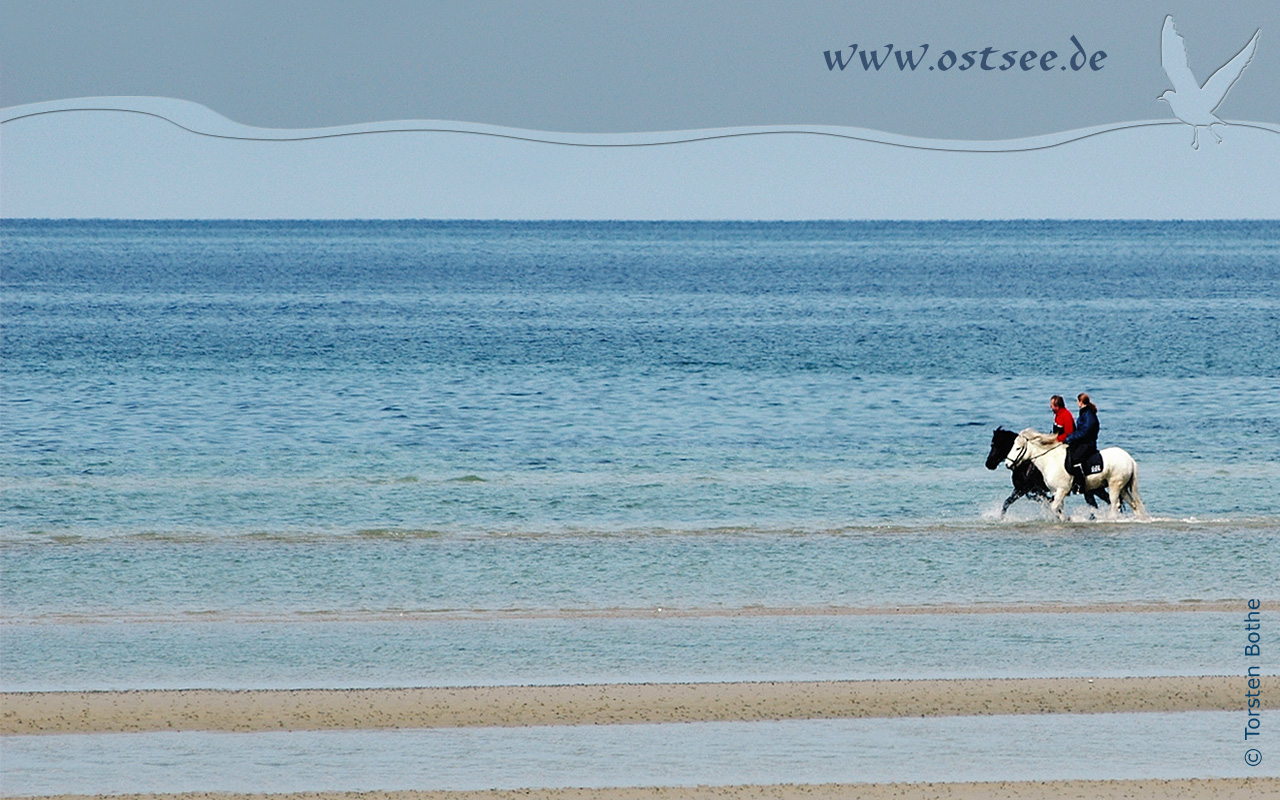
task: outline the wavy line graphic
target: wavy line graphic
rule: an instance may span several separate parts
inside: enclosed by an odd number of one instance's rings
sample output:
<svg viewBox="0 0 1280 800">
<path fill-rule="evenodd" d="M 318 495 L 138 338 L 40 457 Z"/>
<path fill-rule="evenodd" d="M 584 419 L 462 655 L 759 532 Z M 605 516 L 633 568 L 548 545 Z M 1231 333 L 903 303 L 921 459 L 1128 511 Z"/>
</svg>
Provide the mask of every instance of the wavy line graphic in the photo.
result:
<svg viewBox="0 0 1280 800">
<path fill-rule="evenodd" d="M 192 134 L 219 139 L 262 142 L 295 142 L 389 133 L 467 134 L 550 145 L 596 148 L 625 148 L 663 146 L 748 137 L 783 135 L 822 136 L 916 150 L 971 153 L 1012 153 L 1042 150 L 1114 132 L 1150 127 L 1183 125 L 1179 120 L 1151 120 L 1114 123 L 1031 137 L 991 141 L 926 139 L 855 127 L 794 125 L 780 126 L 754 126 L 676 131 L 598 134 L 559 133 L 453 121 L 393 121 L 308 129 L 281 129 L 261 128 L 237 123 L 196 102 L 156 97 L 98 97 L 46 102 L 0 109 L 0 126 L 49 115 L 72 113 L 115 113 L 140 115 L 158 119 Z M 1280 134 L 1280 125 L 1257 122 L 1234 122 L 1229 125 Z"/>
</svg>

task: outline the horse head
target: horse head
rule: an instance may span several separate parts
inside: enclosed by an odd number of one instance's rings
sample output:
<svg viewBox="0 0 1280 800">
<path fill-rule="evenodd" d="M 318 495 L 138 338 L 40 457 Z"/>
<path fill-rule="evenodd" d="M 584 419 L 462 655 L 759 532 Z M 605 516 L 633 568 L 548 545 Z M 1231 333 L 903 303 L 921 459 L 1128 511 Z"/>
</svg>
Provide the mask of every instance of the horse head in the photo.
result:
<svg viewBox="0 0 1280 800">
<path fill-rule="evenodd" d="M 998 427 L 993 433 L 991 448 L 986 461 L 986 469 L 993 470 L 1007 457 L 1015 442 L 1017 434 L 1002 427 Z"/>
</svg>

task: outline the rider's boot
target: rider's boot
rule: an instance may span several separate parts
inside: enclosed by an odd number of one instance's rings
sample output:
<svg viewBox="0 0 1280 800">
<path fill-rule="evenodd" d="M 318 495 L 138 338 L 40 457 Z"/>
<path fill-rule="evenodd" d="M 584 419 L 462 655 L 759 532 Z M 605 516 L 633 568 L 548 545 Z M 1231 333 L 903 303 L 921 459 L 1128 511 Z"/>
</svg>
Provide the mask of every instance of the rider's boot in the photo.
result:
<svg viewBox="0 0 1280 800">
<path fill-rule="evenodd" d="M 1082 495 L 1086 493 L 1085 480 L 1082 473 L 1072 471 L 1071 473 L 1073 481 L 1073 491 Z"/>
</svg>

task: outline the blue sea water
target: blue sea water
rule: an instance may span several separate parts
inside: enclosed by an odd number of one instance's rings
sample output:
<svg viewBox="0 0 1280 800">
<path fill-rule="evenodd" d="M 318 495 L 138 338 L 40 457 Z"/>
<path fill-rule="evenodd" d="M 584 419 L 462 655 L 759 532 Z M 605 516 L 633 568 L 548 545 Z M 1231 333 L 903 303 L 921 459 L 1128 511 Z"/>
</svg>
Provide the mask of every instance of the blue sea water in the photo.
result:
<svg viewBox="0 0 1280 800">
<path fill-rule="evenodd" d="M 789 654 L 797 617 L 778 616 L 724 633 L 725 614 L 756 609 L 1276 600 L 1280 577 L 1280 423 L 1280 222 L 657 223 L 0 221 L 0 638 L 0 682 L 7 686 L 340 684 L 450 683 L 589 675 L 629 677 L 887 674 L 892 659 L 849 665 L 840 647 L 816 654 L 821 671 L 800 671 Z M 1090 521 L 1078 498 L 1068 501 L 1073 521 L 1059 524 L 1028 500 L 999 520 L 1009 473 L 982 467 L 995 426 L 1049 428 L 1048 396 L 1088 391 L 1100 408 L 1101 444 L 1125 446 L 1136 458 L 1152 523 Z M 536 647 L 499 648 L 494 615 L 527 614 L 564 642 L 559 615 L 659 608 L 715 612 L 680 629 L 692 648 L 723 655 L 681 673 L 669 625 L 632 626 L 641 644 L 621 667 L 561 646 L 538 673 Z M 483 618 L 446 629 L 457 648 L 481 647 L 491 658 L 423 673 L 423 652 L 343 660 L 343 648 L 378 647 L 399 613 L 418 626 L 460 611 Z M 335 630 L 277 652 L 290 669 L 273 676 L 270 657 L 233 658 L 251 627 L 320 616 Z M 1000 636 L 961 671 L 997 673 L 1019 640 Z M 1176 614 L 1174 639 L 1202 632 L 1210 616 Z M 1079 665 L 1063 654 L 1025 672 L 1075 675 Z M 209 656 L 199 666 L 163 657 L 177 641 Z M 608 620 L 572 630 L 581 640 L 622 635 Z M 1140 657 L 1102 657 L 1105 671 L 1143 673 Z M 739 667 L 745 641 L 777 657 Z M 94 658 L 113 644 L 139 660 Z M 946 673 L 936 648 L 921 673 Z M 1185 663 L 1212 670 L 1219 657 L 1195 655 Z M 863 637 L 857 626 L 820 635 Z M 1173 657 L 1149 669 L 1179 672 Z"/>
</svg>

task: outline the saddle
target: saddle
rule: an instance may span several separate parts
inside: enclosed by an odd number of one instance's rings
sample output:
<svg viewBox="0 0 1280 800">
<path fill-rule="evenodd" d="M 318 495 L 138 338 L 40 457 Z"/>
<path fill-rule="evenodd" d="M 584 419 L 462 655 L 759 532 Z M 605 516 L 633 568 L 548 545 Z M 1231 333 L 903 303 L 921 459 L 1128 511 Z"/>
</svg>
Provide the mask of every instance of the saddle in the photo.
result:
<svg viewBox="0 0 1280 800">
<path fill-rule="evenodd" d="M 1103 471 L 1103 459 L 1101 453 L 1095 450 L 1092 454 L 1085 457 L 1080 463 L 1067 465 L 1067 469 L 1073 480 L 1072 491 L 1083 494 L 1090 505 L 1097 507 L 1093 495 L 1096 493 L 1087 491 L 1085 487 L 1085 482 L 1088 476 Z M 1100 488 L 1097 492 L 1109 502 L 1105 489 Z"/>
<path fill-rule="evenodd" d="M 1073 465 L 1080 475 L 1087 476 L 1101 472 L 1103 469 L 1103 458 L 1100 452 L 1096 451 L 1087 457 L 1079 464 Z"/>
<path fill-rule="evenodd" d="M 1110 503 L 1110 498 L 1106 488 L 1100 487 L 1094 491 L 1087 491 L 1084 487 L 1084 482 L 1087 476 L 1101 472 L 1103 468 L 1103 459 L 1100 452 L 1096 451 L 1084 458 L 1081 463 L 1068 466 L 1068 472 L 1073 476 L 1073 491 L 1083 494 L 1089 505 L 1097 508 L 1096 498 L 1101 498 L 1105 503 Z"/>
</svg>

